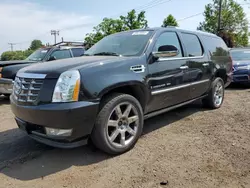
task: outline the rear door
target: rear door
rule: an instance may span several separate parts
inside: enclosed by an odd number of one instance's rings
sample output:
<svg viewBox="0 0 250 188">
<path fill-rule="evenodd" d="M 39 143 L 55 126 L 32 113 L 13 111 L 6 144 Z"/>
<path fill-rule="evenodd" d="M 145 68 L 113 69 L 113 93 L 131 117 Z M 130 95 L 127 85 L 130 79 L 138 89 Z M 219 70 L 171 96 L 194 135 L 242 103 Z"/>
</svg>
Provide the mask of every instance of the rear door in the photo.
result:
<svg viewBox="0 0 250 188">
<path fill-rule="evenodd" d="M 190 95 L 190 89 L 189 87 L 190 81 L 188 73 L 188 68 L 186 59 L 183 56 L 183 51 L 178 35 L 175 31 L 168 31 L 161 33 L 157 40 L 154 47 L 153 52 L 158 52 L 160 47 L 166 45 L 170 45 L 175 46 L 179 51 L 179 55 L 172 57 L 160 57 L 157 61 L 153 63 L 148 65 L 149 73 L 148 83 L 150 87 L 151 91 L 151 96 L 152 94 L 151 100 L 148 105 L 148 111 L 154 111 L 180 103 L 189 99 Z"/>
<path fill-rule="evenodd" d="M 189 77 L 191 82 L 190 89 L 190 94 L 192 99 L 198 97 L 199 97 L 206 93 L 208 89 L 210 86 L 210 81 L 212 74 L 212 62 L 210 62 L 207 55 L 206 54 L 205 49 L 200 38 L 196 35 L 192 33 L 181 32 L 181 36 L 183 44 L 185 47 L 185 54 L 187 57 L 187 65 L 189 68 Z"/>
</svg>

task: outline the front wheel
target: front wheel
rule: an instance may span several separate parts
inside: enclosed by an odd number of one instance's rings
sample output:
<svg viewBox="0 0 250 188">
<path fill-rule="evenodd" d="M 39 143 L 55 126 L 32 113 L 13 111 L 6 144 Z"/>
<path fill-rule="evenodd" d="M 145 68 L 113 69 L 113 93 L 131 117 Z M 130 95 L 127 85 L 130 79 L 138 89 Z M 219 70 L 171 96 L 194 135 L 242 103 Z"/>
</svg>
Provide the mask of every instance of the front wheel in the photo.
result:
<svg viewBox="0 0 250 188">
<path fill-rule="evenodd" d="M 102 107 L 99 113 L 92 133 L 91 138 L 95 146 L 100 149 L 110 154 L 120 154 L 125 152 L 131 149 L 135 144 L 139 138 L 142 132 L 143 126 L 143 113 L 142 108 L 140 104 L 137 99 L 130 95 L 124 94 L 115 94 L 108 97 L 101 105 Z"/>
<path fill-rule="evenodd" d="M 220 108 L 224 100 L 224 92 L 225 88 L 224 86 L 224 82 L 221 78 L 217 77 L 213 82 L 210 90 L 207 97 L 203 99 L 202 103 L 203 101 L 204 106 L 209 108 L 216 109 Z"/>
</svg>

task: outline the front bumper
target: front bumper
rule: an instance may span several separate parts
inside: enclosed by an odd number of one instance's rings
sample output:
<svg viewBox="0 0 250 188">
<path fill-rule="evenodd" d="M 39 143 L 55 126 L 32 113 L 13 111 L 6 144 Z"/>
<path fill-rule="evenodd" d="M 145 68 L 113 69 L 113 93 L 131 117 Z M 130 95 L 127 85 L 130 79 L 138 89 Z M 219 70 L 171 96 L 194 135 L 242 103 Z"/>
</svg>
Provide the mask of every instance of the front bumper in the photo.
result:
<svg viewBox="0 0 250 188">
<path fill-rule="evenodd" d="M 54 147 L 65 148 L 72 148 L 80 146 L 86 144 L 88 138 L 91 133 L 94 126 L 96 117 L 98 112 L 99 103 L 95 102 L 86 102 L 86 101 L 70 103 L 61 103 L 55 104 L 53 103 L 35 106 L 23 106 L 19 105 L 10 97 L 12 111 L 15 115 L 17 124 L 20 129 L 25 131 L 30 137 L 38 141 L 43 143 Z M 60 129 L 73 129 L 71 136 L 50 136 L 46 134 L 45 127 Z"/>
<path fill-rule="evenodd" d="M 0 78 L 0 94 L 11 94 L 12 92 L 13 85 L 14 81 L 11 79 Z"/>
</svg>

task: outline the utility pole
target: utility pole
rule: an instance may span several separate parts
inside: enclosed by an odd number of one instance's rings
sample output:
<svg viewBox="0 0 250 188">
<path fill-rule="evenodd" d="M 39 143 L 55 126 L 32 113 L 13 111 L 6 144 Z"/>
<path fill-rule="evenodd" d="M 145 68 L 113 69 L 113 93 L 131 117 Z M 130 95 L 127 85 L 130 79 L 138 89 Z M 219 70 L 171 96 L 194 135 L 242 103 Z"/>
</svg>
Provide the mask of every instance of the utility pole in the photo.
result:
<svg viewBox="0 0 250 188">
<path fill-rule="evenodd" d="M 221 28 L 221 16 L 222 4 L 222 0 L 219 0 L 219 10 L 218 23 L 218 27 L 217 31 L 219 34 L 219 32 Z"/>
<path fill-rule="evenodd" d="M 54 40 L 56 45 L 56 35 L 60 36 L 59 35 L 59 31 L 57 30 L 51 30 L 51 35 L 54 35 Z"/>
<path fill-rule="evenodd" d="M 8 43 L 11 47 L 11 51 L 13 51 L 13 46 L 17 44 L 15 43 Z"/>
</svg>

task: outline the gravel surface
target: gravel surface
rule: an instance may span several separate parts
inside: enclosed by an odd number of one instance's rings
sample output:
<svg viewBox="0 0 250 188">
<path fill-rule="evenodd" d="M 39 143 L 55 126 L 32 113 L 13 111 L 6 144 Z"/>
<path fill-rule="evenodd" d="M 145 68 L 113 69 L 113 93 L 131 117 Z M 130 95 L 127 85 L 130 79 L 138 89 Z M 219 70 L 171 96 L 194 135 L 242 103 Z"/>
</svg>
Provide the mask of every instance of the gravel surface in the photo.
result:
<svg viewBox="0 0 250 188">
<path fill-rule="evenodd" d="M 227 88 L 223 107 L 217 110 L 210 110 L 202 108 L 199 102 L 150 119 L 145 121 L 144 134 L 132 150 L 120 156 L 111 157 L 90 146 L 86 146 L 70 150 L 57 149 L 37 143 L 18 130 L 13 117 L 8 100 L 0 97 L 0 188 L 53 187 L 54 188 L 69 187 L 108 188 L 118 187 L 153 188 L 163 187 L 184 188 L 226 187 L 231 188 L 250 188 L 250 88 Z"/>
</svg>

